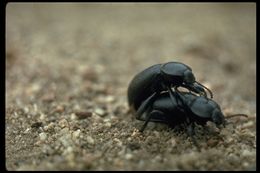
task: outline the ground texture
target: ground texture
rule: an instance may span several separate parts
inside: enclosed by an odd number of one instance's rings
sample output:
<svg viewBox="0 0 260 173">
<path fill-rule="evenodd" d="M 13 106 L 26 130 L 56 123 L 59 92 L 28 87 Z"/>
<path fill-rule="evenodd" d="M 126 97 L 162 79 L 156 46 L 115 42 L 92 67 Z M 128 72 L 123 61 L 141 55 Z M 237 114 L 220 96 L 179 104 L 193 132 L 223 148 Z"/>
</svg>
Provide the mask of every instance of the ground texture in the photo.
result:
<svg viewBox="0 0 260 173">
<path fill-rule="evenodd" d="M 11 170 L 256 170 L 256 23 L 256 5 L 243 3 L 239 4 L 202 4 L 198 3 L 186 4 L 177 3 L 167 4 L 54 4 L 8 4 L 6 8 L 6 98 L 5 139 L 6 169 Z M 214 99 L 221 107 L 225 115 L 240 113 L 247 114 L 249 118 L 239 117 L 228 119 L 230 123 L 222 130 L 217 129 L 209 122 L 206 130 L 196 125 L 196 137 L 201 149 L 200 153 L 185 132 L 173 130 L 163 124 L 149 123 L 144 133 L 137 132 L 144 123 L 135 119 L 128 106 L 126 93 L 129 82 L 140 71 L 154 64 L 167 62 L 170 61 L 179 61 L 191 66 L 197 80 L 211 89 L 214 95 Z"/>
</svg>

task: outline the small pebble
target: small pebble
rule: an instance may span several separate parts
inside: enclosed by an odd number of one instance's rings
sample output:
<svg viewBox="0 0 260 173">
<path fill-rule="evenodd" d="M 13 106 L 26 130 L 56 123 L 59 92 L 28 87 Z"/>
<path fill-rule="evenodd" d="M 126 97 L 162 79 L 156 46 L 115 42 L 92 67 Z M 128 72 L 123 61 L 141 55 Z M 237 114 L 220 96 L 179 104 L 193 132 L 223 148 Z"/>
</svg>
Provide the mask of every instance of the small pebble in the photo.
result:
<svg viewBox="0 0 260 173">
<path fill-rule="evenodd" d="M 106 127 L 110 128 L 111 127 L 111 123 L 109 122 L 107 122 L 103 125 Z"/>
<path fill-rule="evenodd" d="M 69 154 L 73 152 L 73 148 L 70 146 L 69 146 L 64 150 L 64 154 Z"/>
<path fill-rule="evenodd" d="M 41 112 L 40 117 L 39 119 L 43 121 L 44 120 L 46 119 L 46 114 L 42 113 Z"/>
<path fill-rule="evenodd" d="M 55 126 L 54 129 L 55 132 L 58 132 L 62 129 L 58 126 Z"/>
<path fill-rule="evenodd" d="M 225 142 L 229 144 L 233 144 L 234 142 L 234 138 L 230 137 L 228 137 Z"/>
<path fill-rule="evenodd" d="M 122 144 L 122 141 L 117 138 L 114 138 L 114 141 L 118 143 L 117 144 L 118 146 L 122 146 L 123 142 Z"/>
<path fill-rule="evenodd" d="M 74 114 L 76 113 L 72 113 L 70 117 L 71 120 L 76 120 L 77 118 L 78 117 Z"/>
<path fill-rule="evenodd" d="M 225 128 L 220 131 L 220 135 L 225 136 L 230 136 L 232 134 L 229 129 Z"/>
<path fill-rule="evenodd" d="M 37 104 L 33 104 L 33 108 L 35 112 L 38 112 L 38 108 Z"/>
<path fill-rule="evenodd" d="M 55 126 L 56 125 L 52 122 L 46 126 L 43 127 L 43 130 L 46 131 L 53 130 Z"/>
<path fill-rule="evenodd" d="M 133 133 L 131 135 L 132 137 L 136 136 L 139 132 L 138 129 L 134 129 Z"/>
<path fill-rule="evenodd" d="M 62 129 L 61 128 L 60 133 L 65 135 L 69 134 L 69 129 L 70 128 L 66 127 Z"/>
<path fill-rule="evenodd" d="M 110 118 L 106 118 L 102 121 L 106 122 L 110 122 L 111 121 Z"/>
<path fill-rule="evenodd" d="M 29 133 L 30 129 L 31 128 L 27 128 L 24 132 L 24 134 L 25 134 Z"/>
<path fill-rule="evenodd" d="M 98 114 L 93 114 L 92 118 L 96 121 L 95 123 L 103 123 L 103 118 L 101 118 L 101 116 L 96 115 Z M 94 123 L 92 124 L 95 125 Z M 96 124 L 96 125 L 97 125 L 98 124 Z"/>
<path fill-rule="evenodd" d="M 84 119 L 92 116 L 92 112 L 86 111 L 84 112 L 75 112 L 75 114 L 78 118 L 79 119 Z"/>
<path fill-rule="evenodd" d="M 209 147 L 213 147 L 217 145 L 219 141 L 215 139 L 209 139 L 207 142 L 207 144 Z"/>
<path fill-rule="evenodd" d="M 89 144 L 94 144 L 95 143 L 94 139 L 90 136 L 86 136 L 88 137 L 86 139 Z"/>
<path fill-rule="evenodd" d="M 79 138 L 81 130 L 80 132 L 80 129 L 78 129 L 78 130 L 73 132 L 72 135 L 73 138 L 75 139 Z"/>
<path fill-rule="evenodd" d="M 247 129 L 252 127 L 256 124 L 252 121 L 248 121 L 250 122 L 244 123 L 241 127 L 241 129 L 246 129 L 247 127 Z"/>
<path fill-rule="evenodd" d="M 42 146 L 40 145 L 44 142 L 41 140 L 39 140 L 33 144 L 36 146 Z"/>
<path fill-rule="evenodd" d="M 28 113 L 29 112 L 29 108 L 27 107 L 24 108 L 24 113 Z"/>
<path fill-rule="evenodd" d="M 245 167 L 248 167 L 249 165 L 249 163 L 247 162 L 243 162 L 243 164 L 241 164 Z"/>
<path fill-rule="evenodd" d="M 155 137 L 159 138 L 160 137 L 160 133 L 158 131 L 154 131 L 153 133 L 155 136 Z"/>
<path fill-rule="evenodd" d="M 126 159 L 129 160 L 133 158 L 133 155 L 131 153 L 127 153 L 125 156 Z"/>
<path fill-rule="evenodd" d="M 128 144 L 127 147 L 132 150 L 137 150 L 141 148 L 141 145 L 140 144 L 135 142 L 132 142 Z"/>
<path fill-rule="evenodd" d="M 97 157 L 95 155 L 88 153 L 84 155 L 83 160 L 85 167 L 90 168 L 92 165 L 95 159 L 96 161 Z"/>
<path fill-rule="evenodd" d="M 84 67 L 86 68 L 83 68 L 80 70 L 82 74 L 83 72 L 83 76 L 85 80 L 94 81 L 96 80 L 98 76 L 97 75 L 96 71 L 92 68 L 88 67 Z"/>
<path fill-rule="evenodd" d="M 16 113 L 18 112 L 14 112 L 14 116 L 12 117 L 17 118 L 20 116 Z"/>
<path fill-rule="evenodd" d="M 145 141 L 146 143 L 150 144 L 154 143 L 153 142 L 154 137 L 152 136 L 148 136 Z"/>
<path fill-rule="evenodd" d="M 68 123 L 66 119 L 63 119 L 58 122 L 58 123 L 61 128 L 68 127 Z"/>
<path fill-rule="evenodd" d="M 29 95 L 33 95 L 42 88 L 41 87 L 39 84 L 35 83 L 33 83 L 33 85 L 32 83 L 28 89 L 26 89 L 26 94 Z"/>
<path fill-rule="evenodd" d="M 38 128 L 42 126 L 44 124 L 41 122 L 36 122 L 32 124 L 31 127 L 32 128 Z"/>
<path fill-rule="evenodd" d="M 71 135 L 67 133 L 66 134 L 62 134 L 64 135 L 60 138 L 59 139 L 60 142 L 62 143 L 64 147 L 68 147 L 72 145 L 73 143 L 73 141 L 71 139 Z"/>
<path fill-rule="evenodd" d="M 248 150 L 243 150 L 242 152 L 242 156 L 247 157 L 249 157 L 253 155 L 253 154 L 257 154 L 252 152 L 251 152 Z"/>
<path fill-rule="evenodd" d="M 45 141 L 47 138 L 47 134 L 43 132 L 39 134 L 40 139 L 41 141 Z"/>
<path fill-rule="evenodd" d="M 170 142 L 170 147 L 175 147 L 176 145 L 176 140 L 174 139 L 170 139 L 169 144 Z"/>
<path fill-rule="evenodd" d="M 102 116 L 106 115 L 105 114 L 105 111 L 104 110 L 100 108 L 96 108 L 94 112 L 99 115 Z"/>
<path fill-rule="evenodd" d="M 60 105 L 59 105 L 52 111 L 55 112 L 60 113 L 64 112 L 64 107 Z"/>
<path fill-rule="evenodd" d="M 110 96 L 108 96 L 104 98 L 105 102 L 110 103 L 114 102 L 115 100 L 114 96 L 108 95 Z"/>
<path fill-rule="evenodd" d="M 54 93 L 49 93 L 45 95 L 41 98 L 43 100 L 41 101 L 48 102 L 52 102 L 55 98 L 55 97 Z"/>
</svg>

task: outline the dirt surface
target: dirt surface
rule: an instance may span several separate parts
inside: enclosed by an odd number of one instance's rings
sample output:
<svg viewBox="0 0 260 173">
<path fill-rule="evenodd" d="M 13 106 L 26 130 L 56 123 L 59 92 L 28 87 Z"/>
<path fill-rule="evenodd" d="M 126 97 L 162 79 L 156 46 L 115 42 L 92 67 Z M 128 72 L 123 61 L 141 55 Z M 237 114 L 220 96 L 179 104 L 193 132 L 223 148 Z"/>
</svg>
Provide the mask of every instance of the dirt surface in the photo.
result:
<svg viewBox="0 0 260 173">
<path fill-rule="evenodd" d="M 6 169 L 11 170 L 256 170 L 256 27 L 256 5 L 252 3 L 222 4 L 183 4 L 179 3 L 167 4 L 97 4 L 93 3 L 89 4 L 9 4 L 6 8 L 6 115 L 5 119 L 6 153 Z M 136 120 L 129 110 L 126 96 L 128 84 L 135 74 L 152 65 L 170 61 L 180 61 L 190 66 L 198 81 L 210 88 L 214 95 L 214 99 L 221 107 L 225 115 L 240 113 L 247 114 L 249 118 L 239 117 L 228 119 L 230 123 L 223 129 L 219 130 L 211 123 L 207 123 L 208 131 L 196 125 L 196 138 L 201 148 L 200 153 L 184 131 L 178 131 L 163 124 L 149 123 L 144 133 L 137 132 L 144 122 Z"/>
</svg>

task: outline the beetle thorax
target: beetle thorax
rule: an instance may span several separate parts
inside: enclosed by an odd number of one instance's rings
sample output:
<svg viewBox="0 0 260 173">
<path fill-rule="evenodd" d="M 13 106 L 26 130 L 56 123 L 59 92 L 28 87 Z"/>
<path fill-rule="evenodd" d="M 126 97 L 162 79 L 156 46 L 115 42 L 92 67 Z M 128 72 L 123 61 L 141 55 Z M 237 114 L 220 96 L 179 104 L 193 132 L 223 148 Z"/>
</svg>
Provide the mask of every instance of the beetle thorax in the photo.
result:
<svg viewBox="0 0 260 173">
<path fill-rule="evenodd" d="M 194 77 L 192 73 L 191 74 L 188 72 L 192 70 L 187 66 L 181 63 L 175 62 L 168 62 L 170 63 L 163 64 L 160 69 L 160 73 L 165 82 L 165 83 L 172 84 L 176 86 L 181 86 L 184 81 L 184 79 L 188 82 L 192 81 Z"/>
</svg>

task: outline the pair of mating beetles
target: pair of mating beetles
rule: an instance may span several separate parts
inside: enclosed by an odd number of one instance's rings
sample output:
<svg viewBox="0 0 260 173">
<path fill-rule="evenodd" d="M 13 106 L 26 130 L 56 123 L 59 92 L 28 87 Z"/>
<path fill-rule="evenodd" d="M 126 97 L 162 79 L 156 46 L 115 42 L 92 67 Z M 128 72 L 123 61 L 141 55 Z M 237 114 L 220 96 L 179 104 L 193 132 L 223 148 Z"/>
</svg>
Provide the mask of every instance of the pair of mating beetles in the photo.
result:
<svg viewBox="0 0 260 173">
<path fill-rule="evenodd" d="M 205 125 L 207 121 L 213 121 L 217 126 L 221 125 L 225 125 L 226 121 L 220 107 L 216 102 L 212 100 L 213 96 L 212 92 L 206 87 L 201 84 L 196 80 L 191 68 L 183 63 L 177 62 L 170 62 L 163 64 L 157 64 L 150 67 L 137 74 L 130 83 L 128 89 L 128 102 L 131 110 L 135 112 L 136 119 L 145 121 L 140 131 L 143 132 L 148 122 L 158 122 L 165 123 L 173 127 L 180 124 L 186 124 L 188 134 L 193 138 L 194 130 L 194 123 Z M 189 90 L 189 92 L 182 92 L 178 90 L 178 87 L 183 87 Z M 210 93 L 210 98 L 208 98 L 206 90 Z"/>
</svg>

